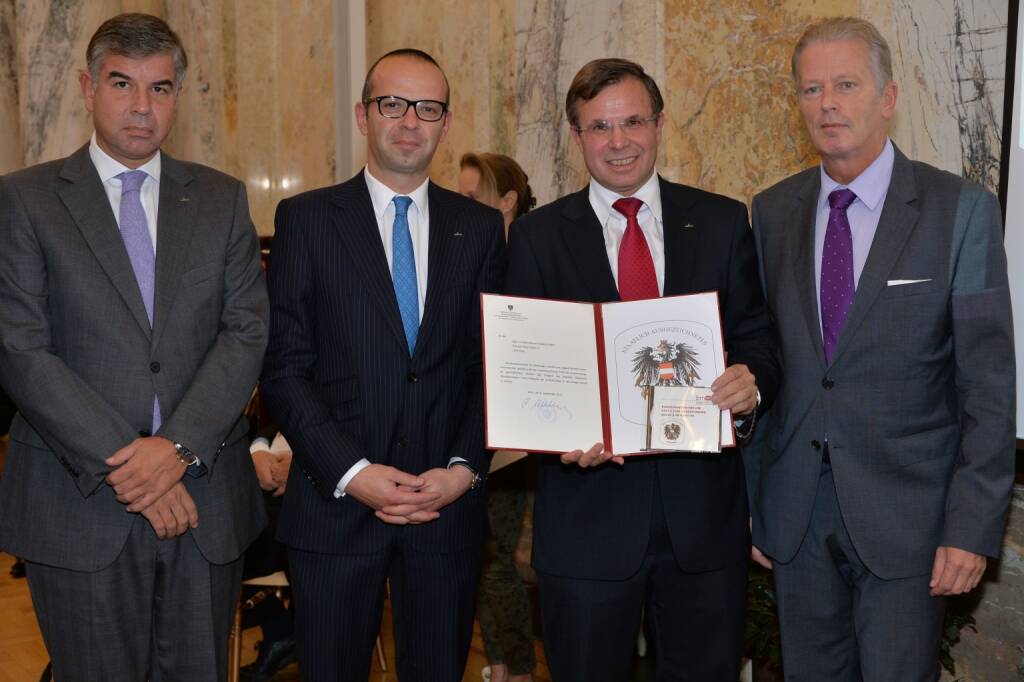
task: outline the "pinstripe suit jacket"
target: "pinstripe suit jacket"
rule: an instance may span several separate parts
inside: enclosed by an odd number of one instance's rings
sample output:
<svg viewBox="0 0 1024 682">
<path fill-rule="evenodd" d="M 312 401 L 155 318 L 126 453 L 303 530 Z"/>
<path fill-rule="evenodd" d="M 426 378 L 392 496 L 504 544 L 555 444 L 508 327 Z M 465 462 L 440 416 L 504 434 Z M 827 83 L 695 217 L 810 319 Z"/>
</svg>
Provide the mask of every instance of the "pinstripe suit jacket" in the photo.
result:
<svg viewBox="0 0 1024 682">
<path fill-rule="evenodd" d="M 816 294 L 813 234 L 821 174 L 817 166 L 784 180 L 753 199 L 753 222 L 768 305 L 779 334 L 784 379 L 774 408 L 760 426 L 756 447 L 748 448 L 756 546 L 785 563 L 796 554 L 809 525 L 821 466 L 821 444 L 827 436 L 836 491 L 849 534 L 865 566 L 885 580 L 929 573 L 939 544 L 991 556 L 998 556 L 1013 481 L 1014 459 L 1014 366 L 1011 312 L 998 203 L 991 193 L 950 173 L 908 159 L 897 149 L 892 177 L 875 236 L 830 366 L 825 362 Z"/>
<path fill-rule="evenodd" d="M 707 571 L 745 560 L 749 554 L 748 512 L 741 459 L 734 448 L 717 457 L 677 454 L 631 458 L 621 467 L 610 465 L 588 470 L 560 465 L 557 457 L 543 456 L 535 507 L 534 566 L 540 571 L 574 578 L 616 580 L 630 576 L 640 568 L 648 546 L 654 485 L 658 486 L 677 562 L 685 571 Z M 756 377 L 765 407 L 772 401 L 778 381 L 774 342 L 757 276 L 754 248 L 744 205 L 732 199 L 660 179 L 665 247 L 665 296 L 711 291 L 718 291 L 729 364 L 746 364 Z M 595 302 L 617 301 L 619 296 L 607 256 L 602 227 L 590 206 L 587 188 L 525 215 L 513 224 L 510 234 L 507 294 Z"/>
<path fill-rule="evenodd" d="M 0 179 L 0 379 L 20 410 L 11 427 L 11 441 L 0 489 L 0 547 L 37 563 L 79 570 L 97 570 L 113 562 L 126 542 L 133 519 L 103 480 L 110 470 L 103 460 L 151 428 L 153 395 L 157 395 L 164 421 L 157 434 L 188 445 L 208 466 L 208 475 L 182 479 L 198 508 L 200 525 L 190 532 L 204 556 L 214 564 L 234 561 L 265 524 L 260 494 L 246 446 L 247 425 L 242 413 L 257 377 L 267 335 L 267 298 L 255 235 L 242 183 L 205 166 L 177 161 L 163 153 L 158 212 L 154 324 L 152 328 L 107 196 L 85 146 L 68 158 L 32 167 Z"/>
<path fill-rule="evenodd" d="M 382 551 L 400 529 L 377 520 L 371 509 L 349 496 L 334 498 L 335 487 L 347 470 L 362 458 L 415 474 L 446 465 L 452 455 L 467 459 L 477 471 L 486 471 L 482 418 L 479 293 L 498 291 L 504 272 L 504 244 L 501 217 L 495 210 L 430 183 L 428 194 L 430 205 L 428 279 L 424 313 L 414 355 L 410 358 L 383 245 L 362 172 L 345 183 L 308 192 L 280 202 L 275 219 L 276 232 L 270 260 L 271 335 L 260 388 L 293 449 L 294 458 L 278 532 L 279 539 L 290 546 L 314 552 L 364 554 Z M 466 495 L 445 509 L 435 522 L 402 529 L 424 551 L 450 551 L 479 545 L 484 525 L 483 496 Z"/>
</svg>

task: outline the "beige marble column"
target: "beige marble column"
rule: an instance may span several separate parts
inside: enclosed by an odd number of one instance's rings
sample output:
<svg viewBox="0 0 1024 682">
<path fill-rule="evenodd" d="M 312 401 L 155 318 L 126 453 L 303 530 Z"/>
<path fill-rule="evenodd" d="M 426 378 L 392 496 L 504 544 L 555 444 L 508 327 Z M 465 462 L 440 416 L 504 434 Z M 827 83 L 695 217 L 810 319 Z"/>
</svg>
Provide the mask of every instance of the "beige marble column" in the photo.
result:
<svg viewBox="0 0 1024 682">
<path fill-rule="evenodd" d="M 14 0 L 0 0 L 0 175 L 21 167 L 23 163 L 22 156 L 18 88 L 16 48 L 17 32 Z"/>
</svg>

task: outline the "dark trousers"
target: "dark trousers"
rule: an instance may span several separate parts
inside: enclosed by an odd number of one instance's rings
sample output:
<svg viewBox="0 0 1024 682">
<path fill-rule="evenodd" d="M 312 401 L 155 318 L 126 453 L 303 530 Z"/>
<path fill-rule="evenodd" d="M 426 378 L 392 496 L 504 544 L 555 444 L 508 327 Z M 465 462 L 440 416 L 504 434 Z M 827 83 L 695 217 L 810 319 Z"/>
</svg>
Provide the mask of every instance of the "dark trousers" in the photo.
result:
<svg viewBox="0 0 1024 682">
<path fill-rule="evenodd" d="M 163 682 L 209 682 L 227 680 L 228 639 L 241 580 L 241 560 L 224 565 L 211 564 L 202 556 L 189 534 L 168 540 L 159 540 L 146 520 L 140 515 L 135 521 L 124 549 L 114 563 L 96 572 L 81 572 L 27 562 L 27 578 L 40 629 L 52 662 L 54 679 L 64 682 L 108 682 L 113 680 Z"/>
<path fill-rule="evenodd" d="M 655 498 L 652 512 L 651 535 L 646 556 L 637 573 L 622 581 L 584 580 L 538 573 L 543 621 L 545 653 L 554 682 L 627 682 L 631 671 L 642 614 L 646 608 L 646 618 L 655 637 L 656 679 L 660 682 L 675 681 L 730 682 L 739 678 L 747 572 L 747 561 L 702 573 L 685 573 L 679 568 L 672 549 L 660 497 Z"/>
<path fill-rule="evenodd" d="M 426 554 L 412 549 L 398 539 L 386 553 L 377 555 L 343 555 L 321 554 L 289 548 L 299 664 L 304 682 L 365 682 L 369 676 L 373 647 L 380 628 L 386 579 L 390 581 L 398 679 L 419 682 L 457 682 L 462 679 L 471 640 L 480 555 L 479 548 L 444 554 Z"/>
<path fill-rule="evenodd" d="M 836 494 L 831 467 L 826 463 L 821 471 L 810 527 L 796 556 L 788 563 L 775 562 L 773 567 L 779 608 L 785 678 L 792 682 L 885 682 L 932 682 L 939 679 L 938 649 L 945 604 L 944 598 L 929 596 L 929 574 L 896 580 L 884 580 L 871 573 L 860 560 L 845 527 Z"/>
</svg>

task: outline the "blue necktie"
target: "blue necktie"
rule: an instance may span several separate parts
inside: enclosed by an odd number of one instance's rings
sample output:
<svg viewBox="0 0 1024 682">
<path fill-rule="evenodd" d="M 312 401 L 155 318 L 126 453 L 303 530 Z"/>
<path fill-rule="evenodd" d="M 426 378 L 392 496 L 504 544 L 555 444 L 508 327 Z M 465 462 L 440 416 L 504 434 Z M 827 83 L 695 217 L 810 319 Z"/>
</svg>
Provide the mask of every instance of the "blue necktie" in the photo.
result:
<svg viewBox="0 0 1024 682">
<path fill-rule="evenodd" d="M 395 214 L 392 238 L 392 278 L 399 310 L 408 344 L 410 356 L 414 354 L 419 326 L 419 303 L 415 261 L 411 237 L 409 230 L 407 214 L 412 198 L 405 196 L 395 196 L 393 200 L 395 207 Z"/>
<path fill-rule="evenodd" d="M 147 176 L 147 172 L 137 170 L 123 172 L 117 176 L 123 182 L 119 212 L 119 222 L 121 234 L 142 297 L 149 321 L 152 327 L 155 283 L 155 252 L 146 217 L 141 200 L 141 188 Z M 158 399 L 154 394 L 152 425 L 152 433 L 156 433 L 161 423 L 161 418 Z"/>
</svg>

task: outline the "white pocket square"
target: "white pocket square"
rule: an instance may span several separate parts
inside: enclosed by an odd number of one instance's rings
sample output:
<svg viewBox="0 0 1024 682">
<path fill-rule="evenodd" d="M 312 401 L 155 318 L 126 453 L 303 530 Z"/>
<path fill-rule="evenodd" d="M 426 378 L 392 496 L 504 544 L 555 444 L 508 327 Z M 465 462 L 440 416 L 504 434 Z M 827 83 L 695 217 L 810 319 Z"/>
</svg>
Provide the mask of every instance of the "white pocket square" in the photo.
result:
<svg viewBox="0 0 1024 682">
<path fill-rule="evenodd" d="M 887 286 L 897 286 L 921 283 L 933 281 L 929 278 L 927 279 L 907 279 L 887 280 Z"/>
</svg>

